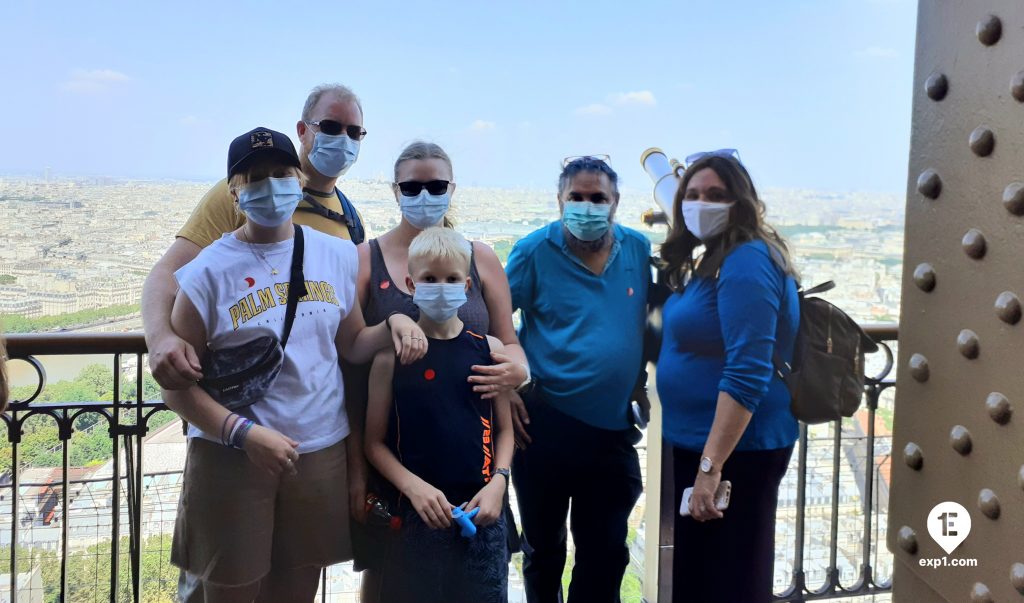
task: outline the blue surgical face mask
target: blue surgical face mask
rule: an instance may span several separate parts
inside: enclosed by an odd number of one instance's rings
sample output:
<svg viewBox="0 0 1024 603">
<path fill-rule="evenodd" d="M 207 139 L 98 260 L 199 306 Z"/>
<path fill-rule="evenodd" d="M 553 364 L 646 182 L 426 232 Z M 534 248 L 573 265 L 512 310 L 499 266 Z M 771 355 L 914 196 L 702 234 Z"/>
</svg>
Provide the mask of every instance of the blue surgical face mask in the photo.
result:
<svg viewBox="0 0 1024 603">
<path fill-rule="evenodd" d="M 583 241 L 594 241 L 600 239 L 610 229 L 610 220 L 611 204 L 605 203 L 595 203 L 587 201 L 566 201 L 563 207 L 563 223 L 572 235 Z"/>
<path fill-rule="evenodd" d="M 291 217 L 303 196 L 303 191 L 298 179 L 292 176 L 284 178 L 268 178 L 244 185 L 238 189 L 238 197 L 239 207 L 252 222 L 265 227 L 278 227 Z"/>
<path fill-rule="evenodd" d="M 360 142 L 352 139 L 344 134 L 332 136 L 317 131 L 314 138 L 314 144 L 308 156 L 310 164 L 322 175 L 332 178 L 340 177 L 354 164 L 358 157 Z"/>
<path fill-rule="evenodd" d="M 450 207 L 450 194 L 446 193 L 439 195 L 430 195 L 425 188 L 419 193 L 411 198 L 400 194 L 399 201 L 401 212 L 407 221 L 415 227 L 422 230 L 440 224 Z"/>
<path fill-rule="evenodd" d="M 414 291 L 413 300 L 420 310 L 431 320 L 436 323 L 444 323 L 456 315 L 459 308 L 467 302 L 466 286 L 464 281 L 459 283 L 417 283 Z"/>
</svg>

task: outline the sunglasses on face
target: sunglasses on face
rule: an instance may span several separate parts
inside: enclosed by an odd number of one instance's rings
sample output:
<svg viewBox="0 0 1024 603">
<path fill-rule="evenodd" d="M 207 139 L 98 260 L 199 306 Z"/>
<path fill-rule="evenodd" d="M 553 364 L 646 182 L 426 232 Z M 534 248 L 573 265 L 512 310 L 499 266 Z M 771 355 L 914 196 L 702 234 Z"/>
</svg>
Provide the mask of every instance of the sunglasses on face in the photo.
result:
<svg viewBox="0 0 1024 603">
<path fill-rule="evenodd" d="M 413 181 L 407 181 L 396 183 L 402 195 L 408 197 L 413 197 L 417 195 L 425 188 L 430 195 L 440 195 L 446 193 L 451 182 L 447 180 L 432 180 L 427 182 Z"/>
<path fill-rule="evenodd" d="M 344 133 L 353 140 L 362 140 L 368 132 L 362 126 L 354 125 L 346 125 L 334 120 L 324 119 L 306 123 L 309 125 L 318 127 L 323 134 L 331 136 L 336 136 Z"/>
<path fill-rule="evenodd" d="M 704 152 L 700 152 L 689 155 L 685 158 L 683 163 L 684 169 L 688 168 L 696 162 L 706 157 L 712 156 L 719 157 L 730 157 L 739 162 L 740 157 L 737 149 L 720 149 L 719 150 Z"/>
</svg>

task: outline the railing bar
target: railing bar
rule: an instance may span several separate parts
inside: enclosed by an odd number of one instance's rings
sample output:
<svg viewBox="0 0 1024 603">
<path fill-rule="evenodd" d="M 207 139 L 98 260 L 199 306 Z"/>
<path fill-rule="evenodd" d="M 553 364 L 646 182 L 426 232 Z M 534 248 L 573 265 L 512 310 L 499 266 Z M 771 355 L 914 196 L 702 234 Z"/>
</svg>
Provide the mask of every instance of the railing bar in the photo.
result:
<svg viewBox="0 0 1024 603">
<path fill-rule="evenodd" d="M 327 575 L 328 567 L 323 567 L 321 575 L 321 599 L 322 603 L 327 603 Z"/>
<path fill-rule="evenodd" d="M 136 436 L 137 457 L 136 472 L 132 475 L 136 482 L 135 491 L 135 539 L 136 545 L 133 560 L 133 586 L 136 602 L 141 601 L 141 562 L 143 503 L 144 438 L 146 421 L 143 411 L 143 354 L 136 354 L 136 424 L 139 430 Z"/>
<path fill-rule="evenodd" d="M 794 582 L 795 592 L 802 596 L 804 592 L 805 582 L 804 568 L 806 500 L 806 481 L 808 450 L 808 432 L 807 425 L 801 422 L 799 428 L 799 448 L 796 525 L 795 529 L 796 535 L 794 559 Z"/>
<path fill-rule="evenodd" d="M 840 473 L 842 457 L 842 419 L 834 421 L 833 448 L 833 457 L 831 515 L 829 557 L 829 571 L 828 584 L 834 587 L 838 587 L 838 574 L 837 561 L 838 549 L 839 515 Z"/>
<path fill-rule="evenodd" d="M 114 356 L 114 373 L 112 431 L 113 473 L 111 481 L 112 491 L 112 533 L 111 554 L 110 599 L 111 603 L 117 603 L 119 570 L 120 504 L 120 478 L 121 474 L 120 453 L 120 440 L 117 435 L 120 424 L 120 362 L 121 354 L 117 352 Z"/>
<path fill-rule="evenodd" d="M 863 558 L 862 575 L 874 582 L 870 575 L 871 567 L 871 549 L 873 542 L 871 531 L 872 527 L 872 509 L 875 505 L 874 498 L 874 480 L 876 471 L 875 460 L 875 429 L 876 411 L 880 394 L 880 388 L 876 385 L 871 385 L 868 395 L 868 417 L 866 451 L 865 474 L 864 521 Z"/>
<path fill-rule="evenodd" d="M 12 413 L 12 419 L 8 429 L 14 429 L 15 433 L 8 435 L 12 442 L 12 515 L 11 519 L 12 525 L 10 569 L 10 585 L 11 601 L 18 601 L 17 578 L 17 563 L 19 515 L 19 499 L 20 495 L 18 445 L 20 439 L 21 423 L 17 417 L 18 413 L 15 409 Z"/>
<path fill-rule="evenodd" d="M 70 482 L 68 477 L 69 463 L 69 444 L 73 426 L 70 422 L 67 411 L 63 411 L 64 424 L 69 428 L 67 432 L 68 438 L 63 440 L 63 458 L 61 510 L 62 515 L 61 520 L 62 527 L 61 532 L 60 592 L 60 601 L 67 601 L 67 566 L 68 550 L 69 528 L 68 515 Z"/>
</svg>

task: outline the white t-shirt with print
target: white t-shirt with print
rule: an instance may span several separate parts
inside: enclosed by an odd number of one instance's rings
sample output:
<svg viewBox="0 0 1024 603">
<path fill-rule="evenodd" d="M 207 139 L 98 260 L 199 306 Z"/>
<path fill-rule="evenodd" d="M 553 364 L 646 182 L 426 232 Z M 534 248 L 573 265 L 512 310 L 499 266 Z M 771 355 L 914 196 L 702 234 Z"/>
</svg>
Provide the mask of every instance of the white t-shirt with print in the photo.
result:
<svg viewBox="0 0 1024 603">
<path fill-rule="evenodd" d="M 275 430 L 299 442 L 299 454 L 325 449 L 344 439 L 350 430 L 345 410 L 343 381 L 334 339 L 340 324 L 356 302 L 355 288 L 358 260 L 355 245 L 303 226 L 304 242 L 303 268 L 308 294 L 299 301 L 282 368 L 263 399 L 237 412 L 261 425 Z M 203 250 L 197 257 L 174 273 L 180 288 L 196 307 L 206 328 L 209 348 L 213 350 L 237 346 L 263 335 L 273 334 L 280 338 L 284 327 L 293 243 L 293 239 L 271 244 L 249 244 L 228 233 Z M 220 443 L 221 434 L 206 434 L 190 424 L 188 437 L 200 437 Z M 270 266 L 279 272 L 272 276 Z M 267 262 L 258 259 L 261 252 Z"/>
</svg>

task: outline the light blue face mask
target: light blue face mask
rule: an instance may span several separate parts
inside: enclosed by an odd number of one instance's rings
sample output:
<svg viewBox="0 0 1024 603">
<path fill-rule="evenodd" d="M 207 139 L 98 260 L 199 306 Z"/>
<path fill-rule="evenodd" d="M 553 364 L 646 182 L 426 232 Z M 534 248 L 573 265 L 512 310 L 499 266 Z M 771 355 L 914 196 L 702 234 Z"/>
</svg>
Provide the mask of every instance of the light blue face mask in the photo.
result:
<svg viewBox="0 0 1024 603">
<path fill-rule="evenodd" d="M 466 286 L 464 281 L 459 283 L 417 283 L 415 289 L 413 300 L 420 310 L 431 320 L 436 323 L 444 323 L 456 315 L 459 308 L 467 302 Z"/>
<path fill-rule="evenodd" d="M 270 228 L 279 226 L 290 218 L 303 197 L 303 191 L 298 179 L 293 176 L 283 178 L 268 178 L 244 185 L 238 189 L 238 200 L 240 210 L 244 212 L 249 220 L 261 226 Z"/>
<path fill-rule="evenodd" d="M 572 235 L 583 241 L 594 241 L 600 239 L 609 230 L 611 205 L 607 203 L 595 203 L 587 201 L 568 201 L 564 203 L 563 216 L 563 223 Z"/>
<path fill-rule="evenodd" d="M 415 227 L 422 230 L 440 224 L 450 207 L 450 193 L 445 193 L 441 195 L 430 195 L 425 188 L 412 198 L 400 194 L 399 201 L 401 212 L 407 221 Z"/>
<path fill-rule="evenodd" d="M 327 177 L 333 178 L 340 177 L 354 164 L 358 157 L 360 142 L 352 139 L 343 134 L 333 136 L 317 132 L 314 138 L 314 143 L 308 157 L 310 163 L 318 172 Z"/>
</svg>

